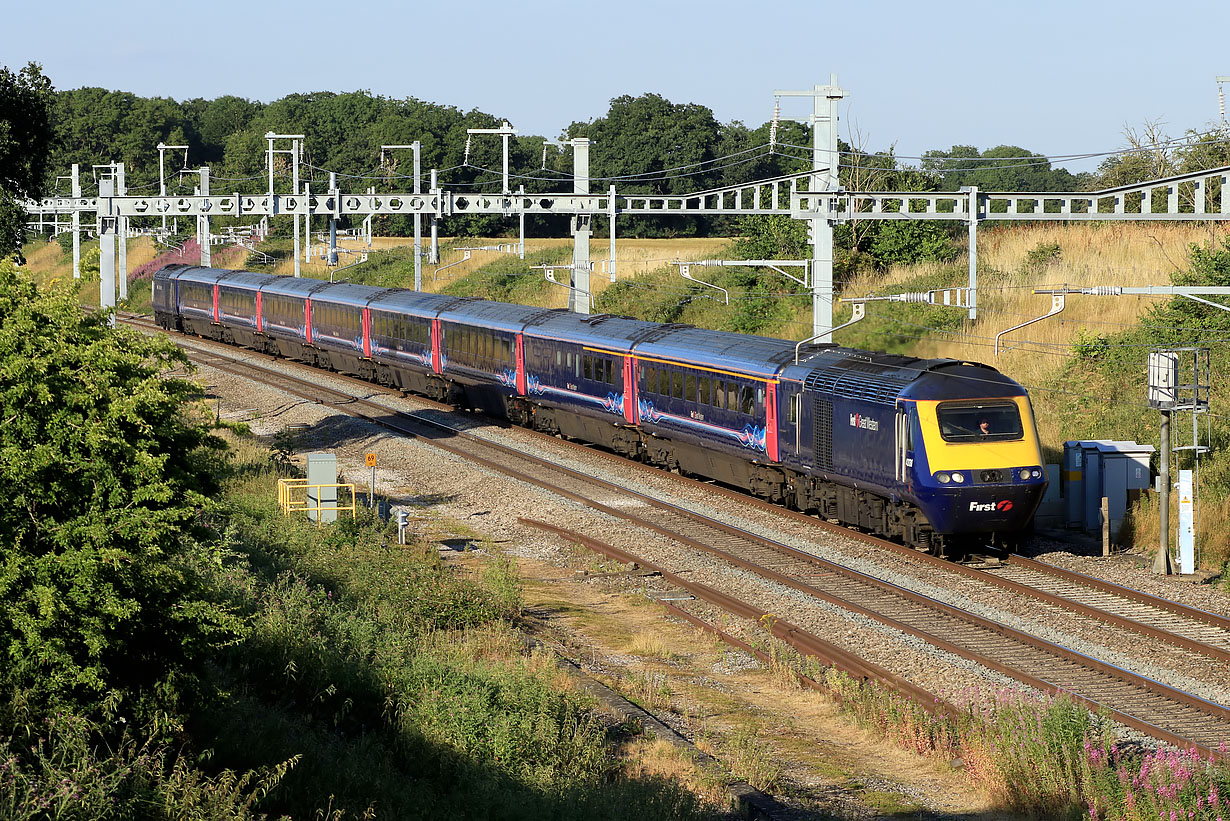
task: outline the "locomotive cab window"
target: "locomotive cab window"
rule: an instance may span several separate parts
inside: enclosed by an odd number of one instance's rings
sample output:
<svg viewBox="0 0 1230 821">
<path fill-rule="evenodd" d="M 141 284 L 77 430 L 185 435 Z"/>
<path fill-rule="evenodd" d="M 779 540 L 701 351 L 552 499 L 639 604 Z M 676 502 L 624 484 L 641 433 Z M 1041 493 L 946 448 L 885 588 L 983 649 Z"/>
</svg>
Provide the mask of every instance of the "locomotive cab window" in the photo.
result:
<svg viewBox="0 0 1230 821">
<path fill-rule="evenodd" d="M 937 413 L 941 436 L 945 441 L 964 443 L 1021 439 L 1023 435 L 1022 423 L 1018 406 L 1010 401 L 989 403 L 943 403 L 938 406 Z"/>
</svg>

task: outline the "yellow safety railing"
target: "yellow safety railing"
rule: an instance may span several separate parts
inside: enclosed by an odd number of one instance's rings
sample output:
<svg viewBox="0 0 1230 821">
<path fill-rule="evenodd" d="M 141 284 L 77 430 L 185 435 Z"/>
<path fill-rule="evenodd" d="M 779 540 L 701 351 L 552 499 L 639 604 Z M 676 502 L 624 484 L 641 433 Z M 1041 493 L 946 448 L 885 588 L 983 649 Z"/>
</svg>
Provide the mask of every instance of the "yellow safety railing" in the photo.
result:
<svg viewBox="0 0 1230 821">
<path fill-rule="evenodd" d="M 331 512 L 349 512 L 353 519 L 356 513 L 356 502 L 355 487 L 353 483 L 308 484 L 308 479 L 292 479 L 280 478 L 278 482 L 278 504 L 284 514 L 289 516 L 292 512 L 302 511 L 314 516 L 318 525 L 322 523 L 322 513 Z M 327 500 L 323 498 L 325 489 L 334 489 L 338 491 L 336 500 Z M 347 506 L 340 503 L 343 490 L 348 491 L 350 502 Z M 313 500 L 311 490 L 316 490 Z"/>
</svg>

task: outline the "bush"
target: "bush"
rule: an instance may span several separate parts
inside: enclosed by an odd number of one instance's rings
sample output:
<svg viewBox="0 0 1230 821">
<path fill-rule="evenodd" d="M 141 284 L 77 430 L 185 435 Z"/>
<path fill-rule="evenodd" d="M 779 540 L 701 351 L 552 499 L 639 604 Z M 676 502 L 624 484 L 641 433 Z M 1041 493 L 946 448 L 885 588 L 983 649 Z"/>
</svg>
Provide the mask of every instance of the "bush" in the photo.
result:
<svg viewBox="0 0 1230 821">
<path fill-rule="evenodd" d="M 41 708 L 164 724 L 213 649 L 240 636 L 240 624 L 213 599 L 201 562 L 216 558 L 186 537 L 214 489 L 212 453 L 222 445 L 185 410 L 199 395 L 199 388 L 185 381 L 161 378 L 164 372 L 187 361 L 171 341 L 133 331 L 109 329 L 102 314 L 81 312 L 71 285 L 42 293 L 12 265 L 0 265 L 0 456 L 0 479 L 11 492 L 0 512 L 6 551 L 0 570 L 0 643 L 7 654 L 0 681 Z"/>
</svg>

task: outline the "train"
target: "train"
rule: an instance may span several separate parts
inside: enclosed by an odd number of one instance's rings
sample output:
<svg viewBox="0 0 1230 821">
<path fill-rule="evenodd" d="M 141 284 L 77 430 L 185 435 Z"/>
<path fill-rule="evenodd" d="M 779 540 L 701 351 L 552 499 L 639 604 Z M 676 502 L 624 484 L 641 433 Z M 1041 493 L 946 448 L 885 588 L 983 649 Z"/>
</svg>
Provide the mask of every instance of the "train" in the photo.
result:
<svg viewBox="0 0 1230 821">
<path fill-rule="evenodd" d="M 160 268 L 153 277 L 152 310 L 160 327 L 253 349 L 424 396 L 550 434 L 592 443 L 638 461 L 732 486 L 764 499 L 943 556 L 993 546 L 1010 546 L 1028 532 L 1047 483 L 1034 416 L 1025 388 L 988 365 L 951 359 L 922 359 L 822 344 L 797 345 L 779 339 L 643 321 L 609 314 L 582 315 L 574 312 L 407 290 L 176 264 Z"/>
</svg>

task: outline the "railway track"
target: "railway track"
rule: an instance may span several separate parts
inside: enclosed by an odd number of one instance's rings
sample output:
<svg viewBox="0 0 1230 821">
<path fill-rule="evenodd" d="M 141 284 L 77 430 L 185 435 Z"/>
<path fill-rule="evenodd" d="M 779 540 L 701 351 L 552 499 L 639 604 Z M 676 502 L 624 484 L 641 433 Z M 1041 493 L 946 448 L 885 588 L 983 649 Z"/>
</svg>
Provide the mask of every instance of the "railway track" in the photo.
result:
<svg viewBox="0 0 1230 821">
<path fill-rule="evenodd" d="M 918 594 L 699 514 L 472 435 L 438 421 L 394 410 L 377 402 L 264 367 L 250 360 L 260 355 L 222 347 L 228 355 L 192 349 L 193 359 L 247 379 L 255 372 L 260 382 L 405 434 L 420 437 L 467 460 L 543 488 L 648 529 L 815 598 L 861 614 L 1043 690 L 1068 692 L 1091 706 L 1108 709 L 1120 721 L 1170 743 L 1195 746 L 1214 754 L 1221 742 L 1230 738 L 1230 710 L 1218 705 Z"/>
<path fill-rule="evenodd" d="M 519 428 L 524 435 L 550 440 L 553 447 L 571 450 L 627 468 L 631 466 L 690 487 L 702 487 L 707 494 L 723 497 L 741 506 L 763 511 L 820 532 L 840 534 L 899 556 L 903 561 L 966 577 L 1122 629 L 1223 662 L 1230 662 L 1230 618 L 1019 556 L 1010 556 L 977 566 L 959 564 L 770 503 L 729 488 L 665 472 L 577 443 Z M 334 374 L 335 378 L 350 381 L 369 390 L 401 394 L 343 374 Z M 146 316 L 126 315 L 123 320 L 142 327 L 160 331 Z M 452 407 L 417 396 L 414 401 L 442 411 L 451 411 Z M 244 356 L 263 361 L 283 361 L 257 352 L 245 351 Z M 204 345 L 215 345 L 233 354 L 236 349 L 201 339 Z"/>
</svg>

